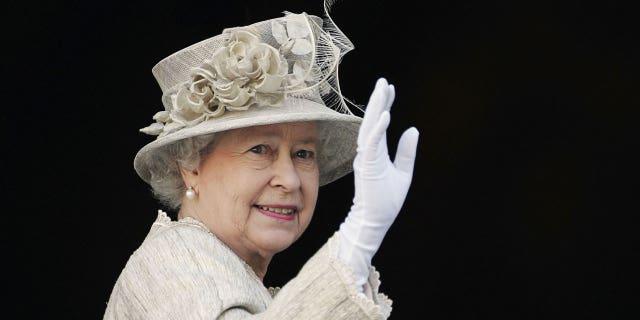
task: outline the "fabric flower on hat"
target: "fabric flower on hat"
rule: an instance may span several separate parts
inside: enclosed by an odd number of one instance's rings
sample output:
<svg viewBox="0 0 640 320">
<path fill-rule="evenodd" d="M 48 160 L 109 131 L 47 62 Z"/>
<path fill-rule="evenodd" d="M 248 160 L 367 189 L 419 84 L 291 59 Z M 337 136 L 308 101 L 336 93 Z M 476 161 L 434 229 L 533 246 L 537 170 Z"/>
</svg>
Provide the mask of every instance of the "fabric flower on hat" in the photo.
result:
<svg viewBox="0 0 640 320">
<path fill-rule="evenodd" d="M 180 86 L 176 93 L 172 95 L 172 105 L 170 110 L 159 112 L 153 117 L 158 122 L 140 130 L 144 133 L 163 136 L 185 127 L 190 127 L 208 119 L 220 116 L 226 111 L 239 111 L 246 110 L 254 105 L 263 106 L 273 106 L 281 104 L 286 96 L 283 87 L 286 83 L 285 78 L 289 70 L 288 63 L 281 51 L 262 41 L 252 31 L 239 28 L 229 30 L 225 45 L 214 52 L 211 58 L 204 61 L 202 65 L 191 70 L 191 81 Z"/>
<path fill-rule="evenodd" d="M 280 45 L 280 50 L 284 56 L 288 56 L 288 60 L 292 63 L 292 73 L 288 77 L 289 84 L 293 87 L 304 87 L 304 82 L 309 77 L 310 65 L 308 60 L 305 56 L 313 52 L 314 48 L 311 38 L 310 27 L 306 16 L 302 14 L 289 14 L 286 19 L 272 21 L 271 26 L 273 36 Z"/>
<path fill-rule="evenodd" d="M 272 33 L 277 42 L 281 45 L 280 49 L 283 54 L 287 54 L 291 52 L 297 55 L 302 55 L 310 53 L 313 49 L 313 45 L 307 38 L 310 34 L 307 18 L 301 14 L 292 14 L 287 16 L 287 18 L 282 21 L 272 21 Z"/>
</svg>

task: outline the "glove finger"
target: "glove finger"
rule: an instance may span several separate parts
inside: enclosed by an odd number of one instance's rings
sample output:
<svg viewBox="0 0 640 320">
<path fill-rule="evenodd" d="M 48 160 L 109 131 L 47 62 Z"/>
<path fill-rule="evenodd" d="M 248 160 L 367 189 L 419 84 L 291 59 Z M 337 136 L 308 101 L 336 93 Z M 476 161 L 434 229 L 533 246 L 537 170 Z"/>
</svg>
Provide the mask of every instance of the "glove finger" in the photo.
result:
<svg viewBox="0 0 640 320">
<path fill-rule="evenodd" d="M 387 88 L 387 96 L 386 98 L 384 110 L 389 111 L 395 99 L 395 87 L 392 85 L 388 85 Z"/>
<path fill-rule="evenodd" d="M 363 145 L 367 140 L 370 133 L 379 121 L 380 113 L 384 110 L 387 97 L 387 83 L 384 78 L 380 78 L 376 83 L 376 85 L 369 99 L 362 122 L 360 127 L 358 141 L 358 145 Z"/>
<path fill-rule="evenodd" d="M 390 122 L 390 113 L 387 111 L 383 111 L 378 122 L 374 128 L 366 144 L 364 151 L 364 161 L 372 161 L 382 154 L 387 154 L 386 137 L 386 131 Z M 386 142 L 383 144 L 380 142 Z"/>
<path fill-rule="evenodd" d="M 394 162 L 395 167 L 400 171 L 405 173 L 411 175 L 413 171 L 415 161 L 417 145 L 419 136 L 419 131 L 415 127 L 411 127 L 403 132 L 399 142 Z"/>
<path fill-rule="evenodd" d="M 366 129 L 363 131 L 367 132 L 371 131 L 378 121 L 380 114 L 384 108 L 384 103 L 386 102 L 387 88 L 386 80 L 384 78 L 380 78 L 376 83 L 373 91 L 370 96 L 365 112 L 361 128 Z"/>
</svg>

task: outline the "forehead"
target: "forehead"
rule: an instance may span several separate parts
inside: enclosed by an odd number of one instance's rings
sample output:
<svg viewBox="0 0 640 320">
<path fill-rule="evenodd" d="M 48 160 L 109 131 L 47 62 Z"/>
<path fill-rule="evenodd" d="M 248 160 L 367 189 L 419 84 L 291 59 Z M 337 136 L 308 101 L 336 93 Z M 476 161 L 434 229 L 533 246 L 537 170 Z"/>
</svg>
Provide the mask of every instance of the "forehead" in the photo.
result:
<svg viewBox="0 0 640 320">
<path fill-rule="evenodd" d="M 299 142 L 317 142 L 318 134 L 317 124 L 314 122 L 308 121 L 310 122 L 297 122 L 274 124 L 246 127 L 227 131 L 223 136 L 241 140 L 262 137 L 267 138 L 271 137 L 287 139 Z"/>
</svg>

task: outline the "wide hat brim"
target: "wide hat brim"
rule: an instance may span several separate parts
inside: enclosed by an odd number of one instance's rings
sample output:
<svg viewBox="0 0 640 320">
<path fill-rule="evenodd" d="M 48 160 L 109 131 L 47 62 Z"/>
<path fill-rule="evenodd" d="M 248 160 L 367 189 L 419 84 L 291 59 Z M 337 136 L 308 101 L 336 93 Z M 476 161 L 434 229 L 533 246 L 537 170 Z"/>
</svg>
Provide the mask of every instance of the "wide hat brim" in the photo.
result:
<svg viewBox="0 0 640 320">
<path fill-rule="evenodd" d="M 318 165 L 320 174 L 319 181 L 321 187 L 346 175 L 352 171 L 352 163 L 356 153 L 358 129 L 363 118 L 353 115 L 340 113 L 321 104 L 305 99 L 287 99 L 282 106 L 256 106 L 244 111 L 228 111 L 221 116 L 204 121 L 192 127 L 184 128 L 173 133 L 162 136 L 144 146 L 139 150 L 134 159 L 134 167 L 137 173 L 145 182 L 149 183 L 151 179 L 150 164 L 154 162 L 158 152 L 162 152 L 163 147 L 183 139 L 201 135 L 254 126 L 293 122 L 315 121 L 319 123 Z"/>
</svg>

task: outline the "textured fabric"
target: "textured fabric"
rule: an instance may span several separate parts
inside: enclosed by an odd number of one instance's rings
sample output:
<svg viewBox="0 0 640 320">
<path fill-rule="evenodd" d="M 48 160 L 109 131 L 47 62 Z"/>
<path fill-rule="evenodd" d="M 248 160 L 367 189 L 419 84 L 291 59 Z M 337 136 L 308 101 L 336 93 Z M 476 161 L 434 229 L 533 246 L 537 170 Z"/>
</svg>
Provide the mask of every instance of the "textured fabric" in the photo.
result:
<svg viewBox="0 0 640 320">
<path fill-rule="evenodd" d="M 133 253 L 115 284 L 106 308 L 104 319 L 314 319 L 387 319 L 390 314 L 392 301 L 379 292 L 379 275 L 372 266 L 364 294 L 357 292 L 351 268 L 337 257 L 337 234 L 332 237 L 303 267 L 297 276 L 280 289 L 266 288 L 250 267 L 219 240 L 201 223 L 191 218 L 186 218 L 179 221 L 171 221 L 164 212 L 159 211 L 158 217 L 141 246 Z"/>
</svg>

